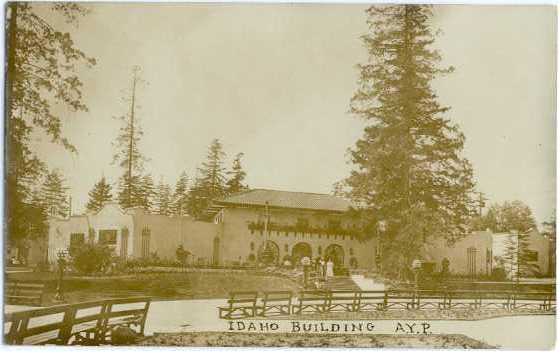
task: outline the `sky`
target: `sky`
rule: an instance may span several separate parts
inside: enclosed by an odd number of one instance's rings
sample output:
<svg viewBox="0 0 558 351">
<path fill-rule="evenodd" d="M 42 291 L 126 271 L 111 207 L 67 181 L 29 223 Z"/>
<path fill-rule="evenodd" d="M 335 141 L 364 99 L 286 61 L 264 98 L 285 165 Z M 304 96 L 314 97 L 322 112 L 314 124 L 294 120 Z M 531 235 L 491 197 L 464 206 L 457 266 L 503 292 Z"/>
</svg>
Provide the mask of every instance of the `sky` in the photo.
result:
<svg viewBox="0 0 558 351">
<path fill-rule="evenodd" d="M 333 183 L 346 177 L 351 170 L 346 152 L 363 133 L 364 122 L 348 112 L 350 99 L 357 86 L 357 64 L 367 61 L 367 53 L 359 37 L 367 31 L 364 5 L 258 4 L 120 4 L 98 3 L 89 5 L 92 10 L 76 27 L 68 26 L 47 11 L 42 13 L 54 25 L 71 33 L 77 47 L 98 61 L 92 69 L 80 68 L 79 73 L 84 85 L 83 96 L 89 111 L 76 113 L 61 108 L 63 132 L 77 148 L 78 154 L 71 154 L 38 135 L 34 141 L 35 150 L 48 166 L 62 171 L 71 190 L 73 213 L 84 211 L 88 192 L 103 175 L 114 185 L 123 171 L 111 163 L 116 148 L 112 145 L 121 123 L 115 118 L 130 108 L 122 99 L 130 85 L 132 65 L 140 65 L 145 83 L 137 90 L 138 115 L 145 134 L 139 148 L 150 160 L 145 167 L 157 183 L 161 179 L 173 185 L 182 170 L 194 177 L 211 141 L 216 137 L 223 142 L 228 167 L 236 153 L 244 152 L 243 164 L 250 187 L 322 193 L 330 193 Z M 473 164 L 478 189 L 492 202 L 520 199 L 531 207 L 538 222 L 547 220 L 555 210 L 556 98 L 556 12 L 552 6 L 497 6 L 448 5 L 435 7 L 433 25 L 443 31 L 435 44 L 442 54 L 444 65 L 455 66 L 455 72 L 432 83 L 441 103 L 452 107 L 448 115 L 466 134 L 464 154 Z"/>
</svg>

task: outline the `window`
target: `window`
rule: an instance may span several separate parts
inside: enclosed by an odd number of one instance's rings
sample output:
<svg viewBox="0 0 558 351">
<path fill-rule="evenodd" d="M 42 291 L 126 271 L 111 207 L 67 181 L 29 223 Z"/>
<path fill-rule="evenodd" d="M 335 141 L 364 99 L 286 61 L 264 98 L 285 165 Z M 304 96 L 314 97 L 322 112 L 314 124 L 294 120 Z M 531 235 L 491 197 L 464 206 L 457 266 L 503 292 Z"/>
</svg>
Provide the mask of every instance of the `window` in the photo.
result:
<svg viewBox="0 0 558 351">
<path fill-rule="evenodd" d="M 289 248 L 288 244 L 285 244 L 284 247 L 284 251 L 288 253 L 289 252 Z"/>
<path fill-rule="evenodd" d="M 349 248 L 349 254 L 352 255 L 354 254 L 353 248 Z"/>
<path fill-rule="evenodd" d="M 255 246 L 254 242 L 251 242 L 250 245 L 250 249 L 253 250 L 254 250 Z"/>
<path fill-rule="evenodd" d="M 100 230 L 99 233 L 99 242 L 102 244 L 112 245 L 116 245 L 117 239 L 117 231 L 115 230 Z"/>
<path fill-rule="evenodd" d="M 78 247 L 84 243 L 85 241 L 85 234 L 83 233 L 72 233 L 70 236 L 70 250 L 71 250 Z"/>
<path fill-rule="evenodd" d="M 141 245 L 141 249 L 142 257 L 149 257 L 150 249 L 150 229 L 146 226 L 142 231 Z"/>
<path fill-rule="evenodd" d="M 322 247 L 320 246 L 318 246 L 318 254 L 321 255 L 322 253 Z"/>
</svg>

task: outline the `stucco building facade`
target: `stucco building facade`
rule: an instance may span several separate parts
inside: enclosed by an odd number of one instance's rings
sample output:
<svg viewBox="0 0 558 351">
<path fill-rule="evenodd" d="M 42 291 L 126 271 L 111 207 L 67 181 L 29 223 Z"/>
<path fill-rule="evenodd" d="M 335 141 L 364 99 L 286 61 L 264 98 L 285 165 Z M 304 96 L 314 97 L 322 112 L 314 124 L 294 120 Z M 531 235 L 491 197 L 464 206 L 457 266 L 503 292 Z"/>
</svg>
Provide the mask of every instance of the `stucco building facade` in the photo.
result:
<svg viewBox="0 0 558 351">
<path fill-rule="evenodd" d="M 48 260 L 55 263 L 58 252 L 87 241 L 101 242 L 110 246 L 118 256 L 125 258 L 147 257 L 154 254 L 161 258 L 174 260 L 179 244 L 190 253 L 189 260 L 193 263 L 222 266 L 255 264 L 264 255 L 275 264 L 283 263 L 286 258 L 295 264 L 303 256 L 331 258 L 337 266 L 374 269 L 375 239 L 360 240 L 349 230 L 353 224 L 343 219 L 343 215 L 350 205 L 346 200 L 330 195 L 255 189 L 234 195 L 216 203 L 208 212 L 209 221 L 197 221 L 188 216 L 166 216 L 147 213 L 139 208 L 123 210 L 115 203 L 108 203 L 97 213 L 72 216 L 66 219 L 50 219 L 49 224 L 48 247 Z"/>
</svg>

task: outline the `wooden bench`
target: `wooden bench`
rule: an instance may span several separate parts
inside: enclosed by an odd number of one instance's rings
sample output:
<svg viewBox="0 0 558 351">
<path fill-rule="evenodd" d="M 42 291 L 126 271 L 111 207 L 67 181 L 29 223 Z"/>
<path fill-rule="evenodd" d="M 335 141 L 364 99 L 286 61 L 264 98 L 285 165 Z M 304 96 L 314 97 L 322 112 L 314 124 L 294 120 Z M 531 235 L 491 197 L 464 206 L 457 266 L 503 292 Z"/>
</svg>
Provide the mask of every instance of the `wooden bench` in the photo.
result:
<svg viewBox="0 0 558 351">
<path fill-rule="evenodd" d="M 219 318 L 226 319 L 234 319 L 250 317 L 255 317 L 257 308 L 256 306 L 258 294 L 257 292 L 249 291 L 243 292 L 231 292 L 227 301 L 228 306 L 224 307 L 219 307 Z"/>
<path fill-rule="evenodd" d="M 45 284 L 41 283 L 31 283 L 16 281 L 8 281 L 5 285 L 5 300 L 7 304 L 17 304 L 38 306 L 42 305 L 43 296 L 44 292 Z"/>
<path fill-rule="evenodd" d="M 293 295 L 291 291 L 273 291 L 269 292 L 264 292 L 263 295 L 262 304 L 257 307 L 257 313 L 259 316 L 282 315 L 288 315 L 291 313 L 292 305 L 292 297 Z"/>
<path fill-rule="evenodd" d="M 301 314 L 305 312 L 313 312 L 322 313 L 328 311 L 328 303 L 329 293 L 326 291 L 300 291 L 298 298 L 298 305 L 293 305 L 292 312 L 295 314 Z"/>
<path fill-rule="evenodd" d="M 359 310 L 359 291 L 350 291 L 338 290 L 336 291 L 329 291 L 327 305 L 327 312 L 353 312 Z"/>
<path fill-rule="evenodd" d="M 119 326 L 133 327 L 139 335 L 143 335 L 145 322 L 151 298 L 145 297 L 135 298 L 97 301 L 57 306 L 7 314 L 4 317 L 4 334 L 6 343 L 11 344 L 41 345 L 48 344 L 60 345 L 73 344 L 81 344 L 96 345 L 110 343 L 112 331 Z"/>
<path fill-rule="evenodd" d="M 381 290 L 369 290 L 363 291 L 358 292 L 358 302 L 357 311 L 363 311 L 384 310 L 387 302 L 386 298 L 387 296 L 385 291 Z"/>
</svg>

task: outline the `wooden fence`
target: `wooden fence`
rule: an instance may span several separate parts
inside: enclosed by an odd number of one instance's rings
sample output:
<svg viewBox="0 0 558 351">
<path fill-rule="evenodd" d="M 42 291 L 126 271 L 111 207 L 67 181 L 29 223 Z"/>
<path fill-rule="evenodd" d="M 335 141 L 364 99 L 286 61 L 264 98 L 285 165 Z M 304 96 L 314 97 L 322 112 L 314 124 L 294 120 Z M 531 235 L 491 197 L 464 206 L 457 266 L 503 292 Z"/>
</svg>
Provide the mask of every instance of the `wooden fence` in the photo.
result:
<svg viewBox="0 0 558 351">
<path fill-rule="evenodd" d="M 231 293 L 227 306 L 219 308 L 220 318 L 231 319 L 278 315 L 295 315 L 311 313 L 350 312 L 399 310 L 434 310 L 478 309 L 526 310 L 544 312 L 550 312 L 555 311 L 555 291 L 539 292 L 507 291 L 473 290 L 415 290 L 335 291 L 313 291 L 301 291 L 296 299 L 290 295 L 285 295 L 285 292 L 265 292 L 262 297 L 258 297 L 258 292 Z M 283 294 L 279 306 L 274 306 L 275 301 L 268 296 Z M 245 297 L 248 293 L 250 297 L 249 302 Z"/>
</svg>

